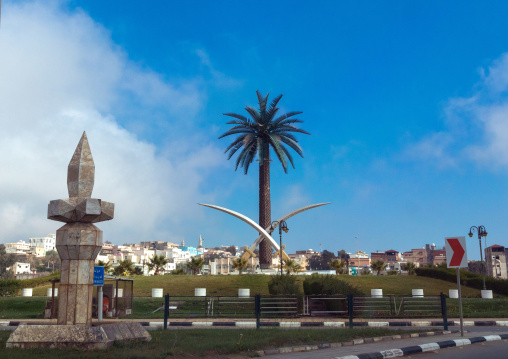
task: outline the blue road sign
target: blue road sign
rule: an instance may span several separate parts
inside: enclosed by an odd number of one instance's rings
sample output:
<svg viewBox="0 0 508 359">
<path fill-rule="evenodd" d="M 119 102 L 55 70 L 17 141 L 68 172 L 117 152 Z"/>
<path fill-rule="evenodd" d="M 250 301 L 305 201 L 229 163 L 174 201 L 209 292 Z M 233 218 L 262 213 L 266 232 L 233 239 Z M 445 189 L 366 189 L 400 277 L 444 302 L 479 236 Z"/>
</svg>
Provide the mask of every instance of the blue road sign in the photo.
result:
<svg viewBox="0 0 508 359">
<path fill-rule="evenodd" d="M 94 281 L 93 285 L 96 286 L 103 286 L 104 284 L 104 267 L 100 266 L 95 266 L 94 269 Z"/>
</svg>

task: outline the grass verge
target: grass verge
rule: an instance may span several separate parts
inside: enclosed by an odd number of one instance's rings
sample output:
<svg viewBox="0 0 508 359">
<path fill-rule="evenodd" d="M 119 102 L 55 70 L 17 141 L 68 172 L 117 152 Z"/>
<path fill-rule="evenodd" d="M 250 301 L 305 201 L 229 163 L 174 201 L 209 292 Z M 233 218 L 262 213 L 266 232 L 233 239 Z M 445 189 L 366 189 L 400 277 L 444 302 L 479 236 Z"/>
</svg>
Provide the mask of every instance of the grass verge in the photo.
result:
<svg viewBox="0 0 508 359">
<path fill-rule="evenodd" d="M 333 343 L 347 341 L 354 339 L 400 334 L 400 331 L 380 328 L 364 328 L 360 329 L 308 329 L 288 330 L 278 329 L 246 330 L 206 329 L 151 331 L 152 341 L 123 344 L 116 344 L 112 347 L 103 351 L 91 351 L 44 349 L 29 350 L 15 349 L 6 349 L 5 344 L 11 332 L 0 332 L 0 358 L 11 359 L 20 359 L 30 357 L 37 357 L 38 359 L 62 357 L 68 359 L 85 358 L 121 358 L 125 359 L 144 358 L 160 358 L 190 356 L 210 357 L 214 355 L 222 355 L 242 353 L 254 356 L 254 351 L 259 350 L 307 344 Z M 417 332 L 404 330 L 404 333 Z"/>
</svg>

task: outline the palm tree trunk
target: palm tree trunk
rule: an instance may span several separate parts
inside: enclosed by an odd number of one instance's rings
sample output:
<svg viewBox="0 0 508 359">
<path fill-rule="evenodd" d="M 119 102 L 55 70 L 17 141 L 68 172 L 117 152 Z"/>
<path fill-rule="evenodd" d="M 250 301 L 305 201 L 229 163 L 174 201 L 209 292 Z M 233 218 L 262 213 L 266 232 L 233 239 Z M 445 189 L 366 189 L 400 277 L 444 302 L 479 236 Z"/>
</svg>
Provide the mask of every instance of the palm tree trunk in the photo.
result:
<svg viewBox="0 0 508 359">
<path fill-rule="evenodd" d="M 265 158 L 263 163 L 259 162 L 259 225 L 263 228 L 268 228 L 271 224 L 271 211 L 270 188 L 270 165 L 269 146 L 266 144 L 265 153 Z M 267 269 L 272 267 L 272 249 L 270 243 L 264 238 L 259 245 L 259 251 L 260 269 Z"/>
</svg>

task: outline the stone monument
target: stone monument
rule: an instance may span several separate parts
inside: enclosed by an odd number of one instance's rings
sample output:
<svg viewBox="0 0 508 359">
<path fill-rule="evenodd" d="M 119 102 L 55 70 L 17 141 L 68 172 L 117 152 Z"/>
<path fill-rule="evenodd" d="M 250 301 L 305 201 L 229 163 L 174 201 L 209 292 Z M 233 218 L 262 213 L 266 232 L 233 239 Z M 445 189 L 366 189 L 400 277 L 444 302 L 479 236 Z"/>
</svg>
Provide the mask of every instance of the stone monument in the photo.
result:
<svg viewBox="0 0 508 359">
<path fill-rule="evenodd" d="M 50 201 L 48 208 L 48 219 L 67 223 L 56 231 L 56 247 L 62 262 L 59 292 L 59 305 L 57 325 L 20 325 L 11 335 L 7 342 L 7 347 L 73 347 L 89 349 L 101 349 L 110 345 L 116 340 L 151 340 L 150 334 L 138 323 L 113 323 L 92 327 L 92 309 L 94 262 L 102 247 L 102 231 L 92 223 L 114 219 L 114 204 L 91 197 L 94 182 L 95 168 L 86 133 L 84 131 L 68 167 L 67 183 L 69 198 Z"/>
</svg>

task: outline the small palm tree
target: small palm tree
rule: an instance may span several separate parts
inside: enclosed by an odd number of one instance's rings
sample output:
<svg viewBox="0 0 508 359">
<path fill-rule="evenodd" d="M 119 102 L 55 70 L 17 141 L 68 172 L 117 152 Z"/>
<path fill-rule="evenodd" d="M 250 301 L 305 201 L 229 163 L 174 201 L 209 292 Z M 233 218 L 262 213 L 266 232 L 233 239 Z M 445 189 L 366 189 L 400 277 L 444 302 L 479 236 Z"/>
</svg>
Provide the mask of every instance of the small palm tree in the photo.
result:
<svg viewBox="0 0 508 359">
<path fill-rule="evenodd" d="M 411 262 L 407 262 L 409 263 L 405 263 L 401 265 L 402 270 L 407 271 L 408 273 L 408 275 L 414 275 L 416 271 L 416 267 L 415 263 Z"/>
<path fill-rule="evenodd" d="M 109 274 L 111 272 L 112 268 L 112 263 L 110 261 L 106 262 L 99 260 L 96 264 L 97 266 L 101 266 L 104 267 L 104 274 Z"/>
<path fill-rule="evenodd" d="M 135 269 L 134 264 L 131 260 L 127 259 L 126 259 L 119 261 L 118 266 L 113 269 L 113 274 L 119 276 L 126 276 L 131 275 L 134 273 Z"/>
<path fill-rule="evenodd" d="M 256 90 L 259 106 L 259 110 L 246 106 L 245 110 L 249 114 L 250 118 L 234 113 L 227 113 L 223 115 L 236 118 L 226 124 L 235 125 L 219 137 L 219 139 L 231 135 L 238 135 L 228 147 L 225 152 L 229 151 L 228 160 L 239 150 L 235 170 L 242 166 L 246 175 L 250 165 L 257 156 L 259 160 L 259 225 L 263 228 L 268 228 L 271 224 L 270 175 L 270 147 L 282 165 L 284 172 L 287 173 L 288 159 L 294 169 L 294 161 L 286 145 L 303 158 L 303 153 L 293 133 L 310 134 L 307 132 L 293 125 L 304 122 L 292 117 L 302 113 L 295 111 L 275 117 L 279 109 L 277 106 L 283 95 L 277 95 L 268 106 L 268 94 L 264 96 Z M 272 249 L 267 240 L 263 239 L 259 246 L 261 269 L 270 268 L 272 261 L 271 255 Z"/>
<path fill-rule="evenodd" d="M 191 258 L 190 262 L 187 262 L 187 267 L 192 271 L 194 275 L 197 275 L 204 265 L 204 259 L 196 256 L 196 257 Z"/>
<path fill-rule="evenodd" d="M 302 269 L 300 265 L 294 260 L 293 259 L 283 260 L 283 268 L 286 272 L 287 276 L 288 275 L 291 273 L 297 273 L 302 271 Z"/>
<path fill-rule="evenodd" d="M 334 259 L 329 262 L 328 263 L 329 266 L 336 271 L 336 275 L 343 274 L 345 273 L 346 263 L 337 259 Z"/>
<path fill-rule="evenodd" d="M 154 271 L 154 275 L 159 275 L 160 272 L 164 270 L 165 265 L 169 263 L 169 259 L 162 255 L 155 255 L 149 259 L 149 263 L 147 265 L 149 271 Z"/>
<path fill-rule="evenodd" d="M 377 272 L 377 275 L 379 275 L 381 271 L 385 270 L 387 268 L 388 264 L 381 260 L 377 260 L 377 261 L 371 263 L 371 266 L 372 270 Z"/>
<path fill-rule="evenodd" d="M 247 269 L 251 267 L 251 265 L 249 264 L 247 259 L 240 257 L 240 258 L 233 260 L 233 262 L 232 263 L 235 270 L 238 270 L 240 275 L 242 274 L 242 271 L 246 271 Z"/>
</svg>

